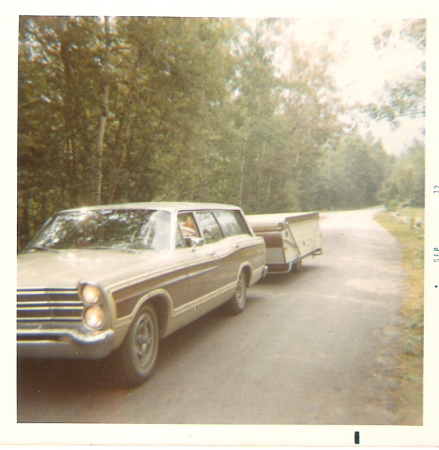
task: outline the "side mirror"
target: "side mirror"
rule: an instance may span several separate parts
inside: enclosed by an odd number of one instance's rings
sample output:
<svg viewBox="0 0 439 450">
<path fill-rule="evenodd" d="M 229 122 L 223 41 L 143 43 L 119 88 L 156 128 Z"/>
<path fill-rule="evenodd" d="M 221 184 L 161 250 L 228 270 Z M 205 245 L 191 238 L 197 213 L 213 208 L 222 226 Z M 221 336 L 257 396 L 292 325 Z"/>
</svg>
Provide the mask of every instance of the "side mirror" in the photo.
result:
<svg viewBox="0 0 439 450">
<path fill-rule="evenodd" d="M 204 245 L 205 241 L 205 239 L 201 237 L 196 237 L 192 236 L 187 239 L 188 245 L 192 248 L 192 252 L 196 247 Z"/>
</svg>

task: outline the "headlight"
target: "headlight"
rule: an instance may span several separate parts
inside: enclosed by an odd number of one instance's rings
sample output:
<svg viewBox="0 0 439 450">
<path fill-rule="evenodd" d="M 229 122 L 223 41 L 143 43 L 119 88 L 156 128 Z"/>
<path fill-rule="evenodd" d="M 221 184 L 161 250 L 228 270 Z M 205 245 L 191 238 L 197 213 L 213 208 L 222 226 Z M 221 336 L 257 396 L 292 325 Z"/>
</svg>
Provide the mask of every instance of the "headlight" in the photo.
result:
<svg viewBox="0 0 439 450">
<path fill-rule="evenodd" d="M 103 310 L 99 307 L 91 307 L 87 309 L 86 309 L 84 313 L 84 322 L 88 327 L 93 329 L 97 329 L 101 327 L 104 321 L 104 314 Z"/>
<path fill-rule="evenodd" d="M 81 282 L 78 286 L 78 291 L 84 307 L 82 316 L 84 325 L 90 329 L 95 330 L 103 328 L 106 324 L 109 312 L 104 293 L 100 288 L 98 284 L 91 282 Z"/>
<path fill-rule="evenodd" d="M 91 284 L 84 284 L 81 290 L 81 295 L 82 299 L 86 304 L 93 305 L 97 304 L 101 299 L 102 294 L 101 293 L 100 289 L 96 286 Z"/>
</svg>

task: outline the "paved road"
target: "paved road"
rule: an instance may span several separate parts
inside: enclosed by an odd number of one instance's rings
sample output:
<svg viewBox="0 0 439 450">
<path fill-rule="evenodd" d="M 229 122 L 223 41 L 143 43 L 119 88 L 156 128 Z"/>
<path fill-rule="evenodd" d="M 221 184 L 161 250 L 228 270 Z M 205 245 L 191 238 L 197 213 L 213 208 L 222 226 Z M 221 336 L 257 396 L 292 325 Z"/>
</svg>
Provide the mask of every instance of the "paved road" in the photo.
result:
<svg viewBox="0 0 439 450">
<path fill-rule="evenodd" d="M 243 314 L 231 318 L 224 309 L 219 309 L 162 341 L 158 364 L 153 377 L 141 387 L 129 390 L 114 382 L 109 363 L 42 361 L 27 361 L 19 364 L 18 387 L 18 422 L 68 422 L 174 424 L 397 424 L 397 405 L 392 393 L 397 387 L 397 381 L 391 377 L 391 369 L 396 363 L 391 348 L 396 337 L 403 273 L 400 267 L 400 250 L 395 239 L 373 220 L 373 210 L 324 214 L 321 222 L 324 238 L 324 255 L 305 261 L 302 271 L 294 274 L 270 277 L 250 289 L 247 308 Z"/>
</svg>

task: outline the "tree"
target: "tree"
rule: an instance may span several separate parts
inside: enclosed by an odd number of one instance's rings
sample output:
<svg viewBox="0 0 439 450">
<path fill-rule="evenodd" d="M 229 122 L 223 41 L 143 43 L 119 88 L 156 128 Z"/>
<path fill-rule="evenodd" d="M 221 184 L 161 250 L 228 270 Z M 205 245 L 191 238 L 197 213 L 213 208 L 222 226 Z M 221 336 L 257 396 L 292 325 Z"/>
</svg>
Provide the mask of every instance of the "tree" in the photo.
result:
<svg viewBox="0 0 439 450">
<path fill-rule="evenodd" d="M 403 203 L 415 207 L 423 207 L 425 202 L 425 150 L 424 143 L 419 141 L 414 141 L 412 146 L 405 150 L 401 156 L 392 159 L 390 174 L 383 184 L 380 194 L 380 198 L 389 208 L 394 209 L 399 204 Z"/>
<path fill-rule="evenodd" d="M 260 212 L 272 208 L 277 203 L 272 197 L 277 192 L 272 188 L 274 178 L 278 177 L 278 182 L 282 182 L 279 178 L 279 173 L 282 168 L 282 164 L 276 166 L 276 157 L 282 149 L 285 133 L 276 110 L 280 102 L 281 80 L 276 77 L 275 68 L 273 64 L 274 46 L 272 41 L 266 37 L 271 35 L 266 30 L 276 31 L 277 21 L 269 20 L 261 20 L 256 23 L 253 29 L 247 29 L 242 36 L 241 40 L 235 51 L 236 56 L 235 75 L 231 86 L 233 94 L 233 126 L 235 142 L 235 149 L 230 156 L 236 168 L 234 182 L 236 197 L 239 204 L 247 211 Z M 267 192 L 271 196 L 271 202 L 266 196 Z"/>
<path fill-rule="evenodd" d="M 372 118 L 379 120 L 387 118 L 396 128 L 399 124 L 399 119 L 405 117 L 415 118 L 419 117 L 423 119 L 425 115 L 426 77 L 426 63 L 425 59 L 426 39 L 426 19 L 405 20 L 399 32 L 399 38 L 414 45 L 421 55 L 421 63 L 403 79 L 393 84 L 387 83 L 384 87 L 385 94 L 380 105 L 369 104 L 366 108 Z M 402 202 L 411 204 L 413 206 L 424 206 L 425 160 L 425 150 L 423 142 L 416 141 L 399 157 L 393 158 L 389 175 L 382 187 L 380 197 L 388 206 L 393 207 Z M 388 27 L 380 36 L 376 37 L 375 43 L 377 49 L 386 48 L 396 31 Z"/>
<path fill-rule="evenodd" d="M 98 114 L 99 108 L 96 93 L 100 84 L 101 47 L 99 43 L 101 24 L 97 18 L 41 17 L 31 17 L 21 16 L 20 21 L 18 108 L 18 169 L 19 217 L 25 217 L 24 222 L 20 221 L 20 236 L 27 239 L 53 210 L 66 206 L 74 206 L 87 203 L 96 186 L 94 174 L 94 152 L 93 143 L 96 132 L 96 123 L 94 119 Z"/>
<path fill-rule="evenodd" d="M 285 84 L 283 109 L 288 132 L 288 151 L 290 158 L 289 170 L 293 179 L 300 211 L 321 207 L 326 203 L 323 199 L 328 196 L 324 189 L 331 189 L 324 179 L 328 176 L 327 167 L 328 155 L 330 162 L 331 154 L 326 152 L 332 147 L 331 142 L 336 142 L 342 130 L 338 115 L 341 110 L 340 100 L 337 95 L 333 80 L 328 70 L 335 59 L 327 48 L 311 49 L 300 47 L 293 40 L 290 44 L 290 55 L 286 59 L 292 62 Z"/>
<path fill-rule="evenodd" d="M 332 173 L 331 175 L 333 184 L 336 188 L 332 193 L 331 206 L 338 209 L 353 208 L 358 208 L 376 205 L 379 201 L 377 195 L 385 178 L 386 170 L 387 156 L 379 142 L 374 142 L 370 136 L 365 139 L 355 131 L 339 139 L 332 157 Z"/>
<path fill-rule="evenodd" d="M 232 22 L 215 19 L 152 18 L 118 18 L 117 29 L 122 49 L 119 58 L 120 86 L 114 98 L 116 115 L 113 129 L 108 136 L 110 151 L 114 158 L 109 159 L 107 182 L 107 194 L 110 201 L 124 201 L 129 196 L 136 199 L 172 199 L 200 197 L 200 187 L 207 182 L 196 175 L 199 169 L 207 171 L 209 167 L 206 160 L 218 135 L 218 127 L 225 116 L 222 111 L 227 105 L 229 93 L 225 81 L 230 77 L 229 48 L 228 42 L 233 30 Z"/>
<path fill-rule="evenodd" d="M 365 142 L 354 136 L 342 140 L 343 130 L 337 117 L 340 106 L 328 69 L 335 59 L 326 49 L 308 50 L 294 43 L 288 48 L 291 65 L 287 73 L 281 71 L 277 61 L 282 33 L 289 22 L 274 19 L 256 20 L 249 26 L 241 19 L 140 17 L 24 17 L 20 18 L 18 117 L 18 189 L 19 245 L 23 244 L 55 210 L 92 204 L 160 200 L 211 201 L 240 204 L 247 213 L 262 213 L 369 204 L 374 197 L 382 165 L 378 143 Z"/>
<path fill-rule="evenodd" d="M 209 186 L 208 179 L 196 176 L 200 169 L 209 169 L 209 154 L 218 135 L 218 122 L 226 119 L 230 92 L 226 84 L 231 72 L 230 40 L 234 33 L 234 26 L 230 20 L 210 19 L 145 18 L 50 17 L 24 17 L 20 21 L 19 87 L 19 194 L 20 242 L 29 238 L 42 222 L 57 209 L 103 202 L 162 199 L 201 198 L 203 188 Z"/>
<path fill-rule="evenodd" d="M 426 50 L 426 19 L 417 19 L 415 20 L 406 20 L 399 32 L 400 39 L 413 44 L 420 52 L 422 56 L 422 61 L 411 73 L 409 72 L 404 79 L 392 84 L 388 82 L 385 84 L 384 89 L 386 96 L 382 98 L 380 105 L 372 104 L 367 105 L 365 109 L 373 118 L 378 120 L 385 119 L 392 123 L 395 127 L 399 125 L 399 118 L 404 117 L 409 117 L 413 118 L 418 117 L 425 118 L 426 73 L 425 48 Z M 386 28 L 381 35 L 375 38 L 375 45 L 377 49 L 386 48 L 395 32 L 392 28 Z"/>
</svg>

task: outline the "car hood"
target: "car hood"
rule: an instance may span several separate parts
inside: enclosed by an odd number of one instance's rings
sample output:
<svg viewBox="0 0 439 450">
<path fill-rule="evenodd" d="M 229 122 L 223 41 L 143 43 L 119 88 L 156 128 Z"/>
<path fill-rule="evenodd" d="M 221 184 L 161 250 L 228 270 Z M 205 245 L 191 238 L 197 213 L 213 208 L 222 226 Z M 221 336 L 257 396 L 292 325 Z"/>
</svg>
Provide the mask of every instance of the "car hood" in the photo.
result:
<svg viewBox="0 0 439 450">
<path fill-rule="evenodd" d="M 126 278 L 157 271 L 165 264 L 169 264 L 169 254 L 151 251 L 137 252 L 132 252 L 108 250 L 70 250 L 22 253 L 17 257 L 17 289 L 75 288 L 80 281 L 97 282 L 104 286 L 122 281 Z"/>
</svg>

